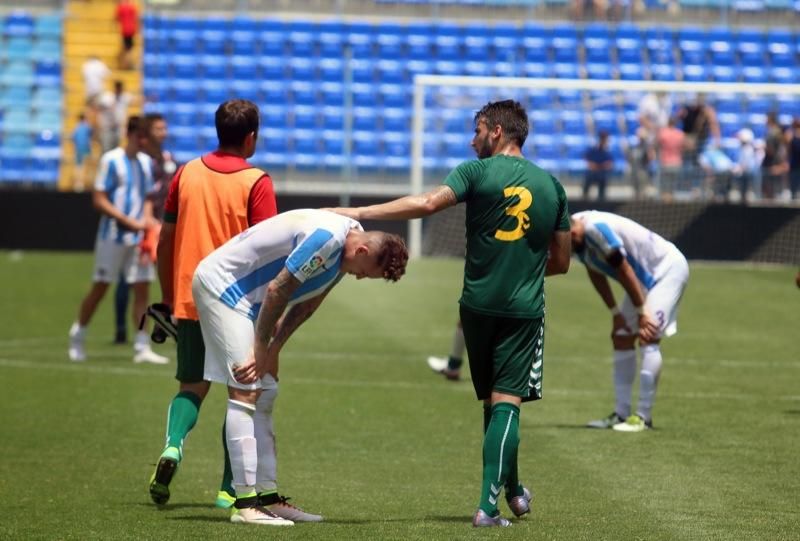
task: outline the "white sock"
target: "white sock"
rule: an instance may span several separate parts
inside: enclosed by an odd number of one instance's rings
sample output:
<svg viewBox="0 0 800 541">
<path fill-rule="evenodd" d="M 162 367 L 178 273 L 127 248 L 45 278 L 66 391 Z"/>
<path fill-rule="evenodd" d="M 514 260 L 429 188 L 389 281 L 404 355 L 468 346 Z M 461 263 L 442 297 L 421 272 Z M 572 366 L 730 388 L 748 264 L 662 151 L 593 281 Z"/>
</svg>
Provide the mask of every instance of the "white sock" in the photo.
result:
<svg viewBox="0 0 800 541">
<path fill-rule="evenodd" d="M 256 478 L 256 489 L 258 493 L 277 491 L 277 464 L 276 447 L 273 426 L 272 412 L 278 392 L 277 383 L 274 388 L 264 389 L 256 403 L 256 409 L 253 415 L 254 431 L 257 447 L 258 458 Z"/>
<path fill-rule="evenodd" d="M 141 331 L 137 331 L 134 341 L 133 347 L 135 352 L 139 352 L 146 349 L 150 349 L 150 339 L 148 334 L 144 331 L 140 330 Z"/>
<path fill-rule="evenodd" d="M 613 378 L 614 382 L 616 397 L 615 413 L 624 419 L 631 414 L 632 388 L 636 372 L 636 364 L 637 358 L 635 349 L 629 350 L 614 350 L 613 356 L 614 362 Z"/>
<path fill-rule="evenodd" d="M 226 437 L 230 458 L 234 488 L 238 497 L 246 497 L 252 495 L 255 491 L 257 463 L 257 446 L 254 434 L 254 426 L 253 417 L 255 409 L 253 405 L 229 399 L 226 418 Z"/>
<path fill-rule="evenodd" d="M 650 421 L 658 383 L 662 365 L 662 357 L 659 344 L 649 344 L 641 347 L 642 355 L 642 366 L 640 374 L 640 389 L 637 413 L 642 416 L 645 421 Z"/>
<path fill-rule="evenodd" d="M 81 326 L 77 321 L 72 324 L 69 333 L 69 337 L 79 340 L 84 340 L 86 333 L 87 328 L 85 326 Z"/>
<path fill-rule="evenodd" d="M 454 333 L 453 338 L 450 355 L 451 358 L 462 360 L 463 359 L 465 348 L 465 344 L 463 330 L 461 325 L 457 325 L 456 329 Z"/>
</svg>

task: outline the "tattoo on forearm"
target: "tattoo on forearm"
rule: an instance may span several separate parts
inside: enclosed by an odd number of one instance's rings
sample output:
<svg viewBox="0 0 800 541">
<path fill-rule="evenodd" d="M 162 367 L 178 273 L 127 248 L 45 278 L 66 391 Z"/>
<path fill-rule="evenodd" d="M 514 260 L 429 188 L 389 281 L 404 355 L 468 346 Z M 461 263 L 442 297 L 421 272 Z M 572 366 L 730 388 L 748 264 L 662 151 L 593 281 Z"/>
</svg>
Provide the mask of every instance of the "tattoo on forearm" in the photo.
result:
<svg viewBox="0 0 800 541">
<path fill-rule="evenodd" d="M 308 302 L 308 301 L 296 305 L 289 309 L 281 322 L 277 331 L 273 339 L 279 344 L 285 343 L 295 330 L 305 322 L 316 310 L 318 303 Z"/>
<path fill-rule="evenodd" d="M 299 285 L 299 281 L 290 274 L 286 270 L 282 270 L 268 287 L 263 305 L 258 317 L 255 330 L 256 340 L 264 344 L 269 344 L 273 331 L 277 322 L 283 313 L 293 293 Z"/>
</svg>

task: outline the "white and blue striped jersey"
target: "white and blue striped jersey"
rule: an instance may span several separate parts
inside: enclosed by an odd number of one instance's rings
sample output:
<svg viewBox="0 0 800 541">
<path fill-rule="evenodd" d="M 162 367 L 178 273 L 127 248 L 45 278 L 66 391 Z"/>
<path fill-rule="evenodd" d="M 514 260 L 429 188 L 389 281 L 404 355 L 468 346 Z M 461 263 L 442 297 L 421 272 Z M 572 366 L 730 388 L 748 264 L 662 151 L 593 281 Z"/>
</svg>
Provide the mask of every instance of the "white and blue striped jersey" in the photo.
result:
<svg viewBox="0 0 800 541">
<path fill-rule="evenodd" d="M 315 297 L 336 283 L 343 276 L 340 270 L 345 240 L 351 229 L 364 230 L 358 222 L 346 217 L 323 210 L 302 209 L 283 213 L 261 222 L 246 230 L 220 247 L 200 262 L 195 274 L 205 287 L 223 303 L 253 320 L 257 319 L 268 283 L 275 278 L 282 269 L 286 268 L 301 284 L 291 297 L 290 305 Z"/>
<path fill-rule="evenodd" d="M 583 222 L 585 229 L 583 250 L 577 254 L 580 260 L 587 266 L 616 280 L 617 270 L 607 263 L 607 258 L 618 249 L 630 265 L 643 288 L 649 290 L 666 274 L 676 253 L 681 254 L 674 244 L 630 219 L 611 213 L 596 211 L 583 211 L 572 215 L 573 219 Z"/>
<path fill-rule="evenodd" d="M 154 183 L 151 158 L 145 153 L 139 152 L 134 160 L 129 158 L 122 147 L 110 150 L 102 155 L 96 176 L 94 190 L 105 192 L 113 205 L 127 216 L 137 219 L 141 219 L 143 215 L 143 208 L 146 198 L 154 191 Z M 129 231 L 118 226 L 116 220 L 103 214 L 100 220 L 97 236 L 99 240 L 109 240 L 119 244 L 134 245 L 139 242 L 141 233 Z"/>
</svg>

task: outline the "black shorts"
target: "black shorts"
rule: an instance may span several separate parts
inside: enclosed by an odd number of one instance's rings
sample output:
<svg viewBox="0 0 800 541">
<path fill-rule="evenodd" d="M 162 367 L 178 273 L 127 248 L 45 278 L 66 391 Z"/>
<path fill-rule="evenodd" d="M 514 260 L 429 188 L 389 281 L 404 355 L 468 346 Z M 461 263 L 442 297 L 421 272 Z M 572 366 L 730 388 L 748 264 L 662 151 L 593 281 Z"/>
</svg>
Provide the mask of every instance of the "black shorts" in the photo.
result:
<svg viewBox="0 0 800 541">
<path fill-rule="evenodd" d="M 130 51 L 133 48 L 134 44 L 134 36 L 123 36 L 123 46 L 126 51 Z"/>
<path fill-rule="evenodd" d="M 523 402 L 537 400 L 542 397 L 544 322 L 543 317 L 535 319 L 500 317 L 481 314 L 461 306 L 460 313 L 473 384 L 478 400 L 489 400 L 493 391 L 520 397 Z"/>
<path fill-rule="evenodd" d="M 179 319 L 177 326 L 178 331 L 177 342 L 177 366 L 176 379 L 183 383 L 198 383 L 204 381 L 204 369 L 205 347 L 200 325 L 199 321 L 182 319 Z"/>
</svg>

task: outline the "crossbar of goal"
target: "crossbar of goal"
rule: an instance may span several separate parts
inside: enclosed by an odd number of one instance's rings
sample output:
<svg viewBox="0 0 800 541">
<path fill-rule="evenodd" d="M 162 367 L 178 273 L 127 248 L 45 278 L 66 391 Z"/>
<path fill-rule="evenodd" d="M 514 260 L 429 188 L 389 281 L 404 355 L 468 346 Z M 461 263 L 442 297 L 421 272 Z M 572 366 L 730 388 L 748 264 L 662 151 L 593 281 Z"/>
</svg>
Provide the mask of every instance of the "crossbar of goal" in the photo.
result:
<svg viewBox="0 0 800 541">
<path fill-rule="evenodd" d="M 493 77 L 438 75 L 419 74 L 414 77 L 413 96 L 410 192 L 415 195 L 424 192 L 423 153 L 425 94 L 427 88 L 435 86 L 500 88 L 504 89 L 606 91 L 701 93 L 763 94 L 783 95 L 791 94 L 800 96 L 800 84 L 687 82 L 642 80 L 613 80 Z M 409 248 L 411 257 L 421 256 L 422 238 L 422 220 L 411 220 L 409 224 Z"/>
</svg>

